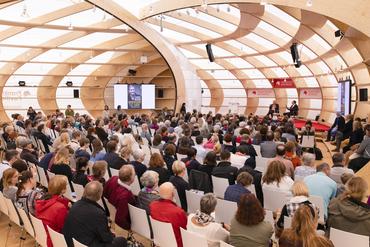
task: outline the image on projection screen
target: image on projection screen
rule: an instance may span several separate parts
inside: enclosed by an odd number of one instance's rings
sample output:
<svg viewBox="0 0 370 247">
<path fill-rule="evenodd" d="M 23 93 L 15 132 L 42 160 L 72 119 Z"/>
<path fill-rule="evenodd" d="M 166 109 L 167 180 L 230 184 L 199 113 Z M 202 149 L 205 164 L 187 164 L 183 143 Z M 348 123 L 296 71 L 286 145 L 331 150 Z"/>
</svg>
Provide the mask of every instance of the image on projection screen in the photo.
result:
<svg viewBox="0 0 370 247">
<path fill-rule="evenodd" d="M 155 109 L 155 85 L 133 84 L 115 84 L 114 87 L 114 106 L 116 109 L 119 104 L 122 109 Z"/>
<path fill-rule="evenodd" d="M 341 112 L 342 114 L 347 115 L 351 113 L 351 80 L 346 80 L 344 81 L 339 81 L 338 86 L 338 92 L 337 107 L 337 111 Z"/>
</svg>

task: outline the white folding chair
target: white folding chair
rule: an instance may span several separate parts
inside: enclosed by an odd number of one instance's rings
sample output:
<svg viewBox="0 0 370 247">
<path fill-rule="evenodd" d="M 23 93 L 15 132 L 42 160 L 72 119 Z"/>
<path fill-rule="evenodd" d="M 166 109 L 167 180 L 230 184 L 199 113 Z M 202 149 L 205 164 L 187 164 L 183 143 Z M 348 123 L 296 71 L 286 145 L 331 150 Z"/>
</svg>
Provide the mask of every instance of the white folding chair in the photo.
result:
<svg viewBox="0 0 370 247">
<path fill-rule="evenodd" d="M 187 155 L 178 154 L 177 152 L 176 157 L 177 155 L 177 160 L 181 161 L 182 159 L 187 158 Z"/>
<path fill-rule="evenodd" d="M 74 247 L 89 247 L 87 246 L 83 244 L 82 244 L 75 239 L 73 237 L 73 243 Z"/>
<path fill-rule="evenodd" d="M 43 140 L 37 139 L 38 146 L 43 153 L 45 154 L 46 152 L 45 146 L 44 145 L 42 141 Z"/>
<path fill-rule="evenodd" d="M 288 202 L 292 195 L 291 194 L 287 192 L 283 192 L 267 188 L 263 188 L 264 204 L 264 208 L 273 211 L 277 211 L 275 210 L 280 209 Z"/>
<path fill-rule="evenodd" d="M 25 212 L 23 208 L 19 208 L 17 209 L 20 217 L 23 223 L 24 228 L 29 235 L 34 238 L 35 238 L 35 232 L 32 224 L 29 217 L 28 216 L 26 212 Z"/>
<path fill-rule="evenodd" d="M 106 170 L 104 176 L 105 181 L 108 181 L 110 177 L 109 178 L 109 174 L 108 170 Z"/>
<path fill-rule="evenodd" d="M 5 213 L 3 214 L 8 215 L 8 210 L 5 200 L 5 198 L 2 192 L 0 192 L 0 212 Z"/>
<path fill-rule="evenodd" d="M 230 157 L 230 161 L 232 166 L 237 167 L 239 169 L 244 166 L 245 162 L 249 157 L 250 156 L 245 156 L 233 154 L 231 154 Z"/>
<path fill-rule="evenodd" d="M 268 158 L 263 157 L 259 156 L 255 157 L 256 159 L 256 167 L 255 169 L 263 173 L 267 170 L 267 167 L 270 159 Z"/>
<path fill-rule="evenodd" d="M 73 186 L 76 198 L 76 201 L 80 200 L 82 198 L 84 191 L 84 187 L 82 185 L 78 184 L 76 184 L 72 182 L 72 186 Z"/>
<path fill-rule="evenodd" d="M 55 231 L 48 226 L 47 225 L 48 232 L 50 237 L 53 244 L 53 246 L 60 247 L 67 247 L 67 244 L 65 240 L 64 235 Z"/>
<path fill-rule="evenodd" d="M 215 221 L 220 223 L 223 222 L 227 224 L 230 224 L 232 219 L 233 219 L 237 210 L 237 204 L 236 202 L 228 201 L 220 199 L 217 199 L 217 203 L 215 211 Z"/>
<path fill-rule="evenodd" d="M 136 233 L 148 239 L 151 239 L 150 224 L 149 226 L 148 217 L 146 212 L 144 209 L 138 208 L 129 204 L 128 206 L 129 208 L 129 213 L 131 221 L 131 230 Z"/>
<path fill-rule="evenodd" d="M 309 201 L 315 205 L 315 206 L 319 208 L 319 217 L 318 222 L 323 225 L 324 223 L 325 225 L 324 212 L 324 201 L 322 197 L 321 196 L 311 195 L 309 197 Z"/>
<path fill-rule="evenodd" d="M 36 235 L 35 239 L 38 244 L 43 247 L 47 247 L 47 234 L 45 230 L 44 226 L 41 220 L 35 217 L 31 214 L 29 214 L 32 224 L 34 228 L 35 234 Z"/>
<path fill-rule="evenodd" d="M 231 245 L 222 241 L 220 241 L 220 247 L 235 247 Z"/>
<path fill-rule="evenodd" d="M 261 156 L 261 149 L 260 145 L 256 145 L 252 144 L 252 145 L 254 148 L 257 154 L 257 156 Z"/>
<path fill-rule="evenodd" d="M 119 174 L 119 170 L 111 168 L 109 168 L 111 173 L 112 177 L 114 176 L 118 176 Z"/>
<path fill-rule="evenodd" d="M 191 213 L 195 213 L 196 211 L 196 210 L 200 209 L 200 202 L 201 198 L 203 195 L 199 193 L 197 193 L 193 191 L 186 190 L 185 193 L 186 193 L 187 205 L 187 210 L 189 214 Z"/>
<path fill-rule="evenodd" d="M 8 209 L 8 216 L 11 221 L 17 225 L 21 227 L 21 221 L 18 215 L 17 209 L 15 207 L 13 202 L 9 199 L 4 197 L 5 202 Z"/>
<path fill-rule="evenodd" d="M 49 171 L 49 170 L 46 171 L 47 173 L 49 181 L 51 181 L 49 180 L 55 176 L 55 174 Z"/>
<path fill-rule="evenodd" d="M 269 210 L 265 210 L 265 217 L 264 221 L 271 223 L 271 224 L 274 228 L 275 222 L 273 218 L 273 212 Z"/>
<path fill-rule="evenodd" d="M 45 186 L 43 187 L 48 187 L 48 181 L 46 176 L 45 171 L 42 167 L 38 166 L 36 166 L 39 177 L 39 178 L 41 185 Z"/>
<path fill-rule="evenodd" d="M 292 222 L 292 217 L 290 217 L 284 216 L 284 229 L 286 229 L 291 228 Z"/>
<path fill-rule="evenodd" d="M 216 177 L 212 175 L 211 177 L 212 179 L 213 187 L 213 191 L 216 197 L 223 199 L 226 190 L 229 185 L 229 183 L 228 179 L 224 178 Z"/>
<path fill-rule="evenodd" d="M 359 247 L 369 247 L 369 236 L 355 234 L 330 227 L 330 239 L 333 243 L 335 247 L 346 247 L 350 246 Z"/>
<path fill-rule="evenodd" d="M 255 185 L 253 184 L 251 184 L 251 185 L 246 188 L 253 194 L 256 195 Z"/>
<path fill-rule="evenodd" d="M 154 219 L 150 216 L 150 219 L 153 231 L 154 239 L 155 244 L 160 246 L 161 247 L 172 247 L 177 246 L 177 244 L 173 229 L 171 223 L 167 223 L 159 221 Z"/>
<path fill-rule="evenodd" d="M 189 231 L 186 230 L 182 228 L 180 228 L 183 246 L 184 247 L 208 247 L 208 243 L 206 238 L 196 233 Z"/>
<path fill-rule="evenodd" d="M 177 206 L 181 208 L 181 201 L 178 194 L 177 190 L 175 188 L 174 196 L 174 200 Z"/>
<path fill-rule="evenodd" d="M 117 211 L 114 205 L 113 205 L 109 202 L 107 198 L 104 198 L 108 209 L 109 213 L 110 216 L 109 216 L 112 222 L 115 222 L 116 213 Z"/>
<path fill-rule="evenodd" d="M 132 193 L 137 196 L 139 194 L 140 190 L 141 190 L 139 181 L 138 176 L 135 176 L 133 184 L 131 184 Z"/>
</svg>

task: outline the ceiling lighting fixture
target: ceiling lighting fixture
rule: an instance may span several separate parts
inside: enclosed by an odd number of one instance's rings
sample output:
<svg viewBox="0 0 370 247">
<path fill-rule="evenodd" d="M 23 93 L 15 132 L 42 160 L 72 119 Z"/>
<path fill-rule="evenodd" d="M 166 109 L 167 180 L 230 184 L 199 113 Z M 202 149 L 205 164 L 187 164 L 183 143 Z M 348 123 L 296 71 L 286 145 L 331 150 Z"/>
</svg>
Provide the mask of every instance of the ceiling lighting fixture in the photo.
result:
<svg viewBox="0 0 370 247">
<path fill-rule="evenodd" d="M 69 30 L 73 30 L 72 19 L 70 19 L 68 28 Z"/>
<path fill-rule="evenodd" d="M 164 28 L 163 27 L 163 22 L 164 16 L 162 15 L 160 15 L 160 32 L 163 32 Z"/>
<path fill-rule="evenodd" d="M 307 0 L 306 5 L 308 7 L 312 7 L 313 3 L 313 0 Z"/>
<path fill-rule="evenodd" d="M 227 12 L 230 12 L 231 10 L 230 6 L 228 4 L 227 8 Z"/>
<path fill-rule="evenodd" d="M 190 17 L 190 12 L 187 8 L 186 12 L 188 16 L 189 15 Z"/>
<path fill-rule="evenodd" d="M 207 9 L 207 4 L 208 6 L 207 1 L 208 0 L 202 0 L 202 2 L 201 6 L 203 9 Z"/>
<path fill-rule="evenodd" d="M 20 16 L 24 18 L 28 18 L 31 16 L 28 14 L 28 10 L 26 2 L 25 2 L 23 6 L 23 8 Z"/>
<path fill-rule="evenodd" d="M 220 8 L 219 5 L 217 5 L 216 10 L 218 12 L 220 12 Z"/>
<path fill-rule="evenodd" d="M 150 6 L 149 9 L 149 13 L 153 13 L 153 6 Z"/>
</svg>

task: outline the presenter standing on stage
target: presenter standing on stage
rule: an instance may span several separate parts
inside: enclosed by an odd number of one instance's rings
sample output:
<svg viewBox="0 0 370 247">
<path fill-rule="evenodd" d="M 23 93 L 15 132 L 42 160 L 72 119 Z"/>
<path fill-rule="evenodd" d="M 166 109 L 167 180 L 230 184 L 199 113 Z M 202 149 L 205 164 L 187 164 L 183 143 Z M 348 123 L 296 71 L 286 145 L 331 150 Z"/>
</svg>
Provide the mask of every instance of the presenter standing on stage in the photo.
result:
<svg viewBox="0 0 370 247">
<path fill-rule="evenodd" d="M 290 107 L 286 107 L 289 112 L 288 112 L 283 115 L 288 115 L 289 117 L 294 116 L 298 116 L 299 107 L 298 106 L 296 101 L 294 100 L 293 100 L 291 105 Z"/>
</svg>

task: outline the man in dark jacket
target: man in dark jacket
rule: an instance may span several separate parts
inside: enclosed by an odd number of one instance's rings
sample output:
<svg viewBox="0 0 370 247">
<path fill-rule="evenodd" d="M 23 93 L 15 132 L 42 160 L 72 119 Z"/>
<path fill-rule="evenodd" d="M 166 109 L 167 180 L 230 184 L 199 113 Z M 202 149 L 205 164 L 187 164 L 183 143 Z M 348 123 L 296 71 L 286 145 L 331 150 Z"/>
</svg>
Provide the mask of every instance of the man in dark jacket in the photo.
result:
<svg viewBox="0 0 370 247">
<path fill-rule="evenodd" d="M 115 141 L 109 141 L 107 144 L 106 149 L 107 153 L 105 154 L 104 159 L 108 164 L 108 171 L 110 178 L 112 175 L 109 168 L 113 168 L 116 169 L 118 168 L 112 167 L 112 164 L 117 164 L 118 160 L 120 160 L 120 158 L 118 154 L 116 152 L 117 146 L 117 142 Z M 119 166 L 118 170 L 120 168 Z"/>
<path fill-rule="evenodd" d="M 333 152 L 339 152 L 340 145 L 342 140 L 343 140 L 343 134 L 345 127 L 345 119 L 341 114 L 340 112 L 337 112 L 337 116 L 333 124 L 328 132 L 328 139 L 329 137 L 330 139 L 329 134 L 336 126 L 335 143 L 336 141 L 336 149 L 333 150 Z"/>
<path fill-rule="evenodd" d="M 122 247 L 127 246 L 126 240 L 122 237 L 117 237 L 110 231 L 107 218 L 104 210 L 97 202 L 102 197 L 103 189 L 102 184 L 96 181 L 92 181 L 86 185 L 82 199 L 75 203 L 70 210 L 65 222 L 62 232 L 64 235 L 68 246 L 72 247 L 73 243 L 72 238 L 85 245 L 91 247 L 99 247 L 103 246 L 108 247 Z"/>
<path fill-rule="evenodd" d="M 235 181 L 237 176 L 238 168 L 231 166 L 230 159 L 230 152 L 227 150 L 223 150 L 225 151 L 222 151 L 220 156 L 221 162 L 213 169 L 212 174 L 214 176 L 228 179 L 230 185 L 235 184 Z"/>
<path fill-rule="evenodd" d="M 43 133 L 45 126 L 44 124 L 40 124 L 37 128 L 37 131 L 33 133 L 34 137 L 41 140 L 47 154 L 48 153 L 50 152 L 49 146 L 52 146 L 51 138 Z"/>
<path fill-rule="evenodd" d="M 256 166 L 256 163 L 255 158 L 251 157 L 246 160 L 244 166 L 239 169 L 238 174 L 239 174 L 242 172 L 247 172 L 252 175 L 253 179 L 253 183 L 255 186 L 256 195 L 262 206 L 263 206 L 263 195 L 261 179 L 262 179 L 262 172 L 255 170 Z"/>
</svg>

